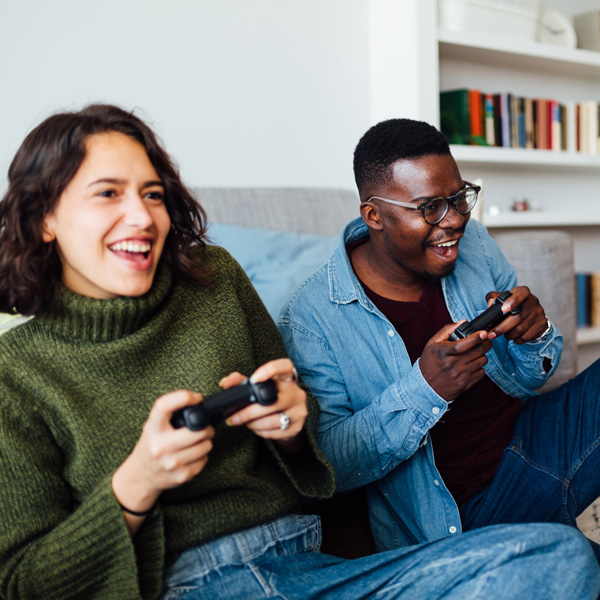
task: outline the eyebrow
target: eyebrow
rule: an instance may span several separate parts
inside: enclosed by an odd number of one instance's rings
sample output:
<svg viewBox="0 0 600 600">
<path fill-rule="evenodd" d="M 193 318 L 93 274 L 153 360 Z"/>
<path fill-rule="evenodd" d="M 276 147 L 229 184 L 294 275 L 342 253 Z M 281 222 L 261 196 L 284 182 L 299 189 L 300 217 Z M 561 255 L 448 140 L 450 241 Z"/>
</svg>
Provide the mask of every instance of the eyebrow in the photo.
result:
<svg viewBox="0 0 600 600">
<path fill-rule="evenodd" d="M 410 203 L 418 203 L 416 202 L 422 203 L 441 198 L 446 198 L 446 196 L 426 196 L 422 197 L 419 197 L 410 201 Z M 463 184 L 461 188 L 456 192 L 447 197 L 449 197 L 454 196 L 466 188 L 469 184 L 463 180 Z"/>
<path fill-rule="evenodd" d="M 101 178 L 88 184 L 88 188 L 98 184 L 103 184 L 122 185 L 126 183 L 126 180 L 117 178 Z M 157 186 L 164 187 L 164 184 L 159 180 L 151 180 L 143 183 L 142 189 L 149 187 Z"/>
</svg>

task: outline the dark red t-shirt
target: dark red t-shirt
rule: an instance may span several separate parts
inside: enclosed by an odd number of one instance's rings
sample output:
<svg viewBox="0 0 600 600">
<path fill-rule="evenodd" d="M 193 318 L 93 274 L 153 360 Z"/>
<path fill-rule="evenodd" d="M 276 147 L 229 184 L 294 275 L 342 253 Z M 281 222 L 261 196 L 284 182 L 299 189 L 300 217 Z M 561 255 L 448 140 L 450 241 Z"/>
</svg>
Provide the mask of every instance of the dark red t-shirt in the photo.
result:
<svg viewBox="0 0 600 600">
<path fill-rule="evenodd" d="M 504 449 L 510 441 L 514 424 L 522 406 L 521 400 L 508 396 L 489 377 L 485 377 L 451 403 L 448 410 L 431 430 L 431 434 L 436 465 L 443 479 L 459 506 L 482 489 L 490 482 L 500 463 Z M 403 302 L 383 298 L 362 284 L 367 296 L 389 320 L 403 340 L 413 364 L 420 356 L 427 341 L 444 326 L 453 322 L 446 306 L 440 281 L 427 280 L 419 302 Z"/>
</svg>

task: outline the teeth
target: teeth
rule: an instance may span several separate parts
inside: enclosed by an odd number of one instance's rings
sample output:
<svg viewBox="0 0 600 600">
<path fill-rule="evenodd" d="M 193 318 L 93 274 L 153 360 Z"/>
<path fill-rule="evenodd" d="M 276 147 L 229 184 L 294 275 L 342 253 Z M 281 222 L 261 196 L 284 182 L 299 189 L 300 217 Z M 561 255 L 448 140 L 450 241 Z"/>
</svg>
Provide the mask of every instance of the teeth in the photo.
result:
<svg viewBox="0 0 600 600">
<path fill-rule="evenodd" d="M 450 247 L 456 244 L 458 242 L 455 240 L 452 241 L 444 242 L 438 244 L 434 244 L 434 246 L 443 247 Z"/>
<path fill-rule="evenodd" d="M 113 251 L 123 251 L 135 253 L 143 253 L 151 251 L 151 245 L 149 242 L 135 241 L 121 241 L 109 246 L 109 249 Z"/>
</svg>

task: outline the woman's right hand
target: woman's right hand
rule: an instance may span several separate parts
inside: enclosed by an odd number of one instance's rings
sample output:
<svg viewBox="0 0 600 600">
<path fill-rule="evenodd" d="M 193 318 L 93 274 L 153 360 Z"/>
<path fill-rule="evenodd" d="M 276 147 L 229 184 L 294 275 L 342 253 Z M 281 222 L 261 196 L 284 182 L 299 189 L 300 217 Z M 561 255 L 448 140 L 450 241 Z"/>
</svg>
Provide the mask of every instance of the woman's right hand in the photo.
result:
<svg viewBox="0 0 600 600">
<path fill-rule="evenodd" d="M 132 452 L 113 475 L 112 482 L 113 493 L 120 504 L 135 512 L 144 512 L 152 508 L 162 491 L 176 487 L 190 480 L 201 472 L 207 463 L 208 455 L 212 448 L 212 439 L 215 433 L 212 427 L 197 431 L 191 431 L 186 428 L 174 429 L 170 423 L 172 413 L 182 407 L 195 404 L 203 399 L 200 394 L 185 390 L 179 390 L 160 397 L 155 403 L 144 425 L 142 433 Z"/>
</svg>

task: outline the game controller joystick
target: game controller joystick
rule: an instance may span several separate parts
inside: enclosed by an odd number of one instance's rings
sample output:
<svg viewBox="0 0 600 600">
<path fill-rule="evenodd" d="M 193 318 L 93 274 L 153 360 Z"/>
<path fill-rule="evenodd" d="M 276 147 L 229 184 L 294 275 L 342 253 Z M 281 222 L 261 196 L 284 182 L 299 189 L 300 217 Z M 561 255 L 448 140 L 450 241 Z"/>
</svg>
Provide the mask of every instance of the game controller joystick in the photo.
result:
<svg viewBox="0 0 600 600">
<path fill-rule="evenodd" d="M 521 305 L 506 313 L 502 312 L 501 307 L 504 302 L 512 295 L 510 291 L 505 291 L 496 298 L 490 307 L 471 321 L 459 325 L 449 337 L 449 341 L 457 341 L 478 331 L 484 330 L 488 331 L 503 321 L 506 317 L 520 313 L 522 309 Z"/>
<path fill-rule="evenodd" d="M 210 425 L 214 425 L 223 417 L 231 414 L 253 403 L 257 403 L 261 405 L 270 405 L 275 403 L 277 399 L 277 386 L 273 380 L 268 380 L 264 382 L 252 383 L 247 379 L 241 384 L 205 398 L 200 403 L 174 411 L 170 422 L 174 428 L 186 427 L 191 430 L 196 431 L 203 429 Z"/>
</svg>

